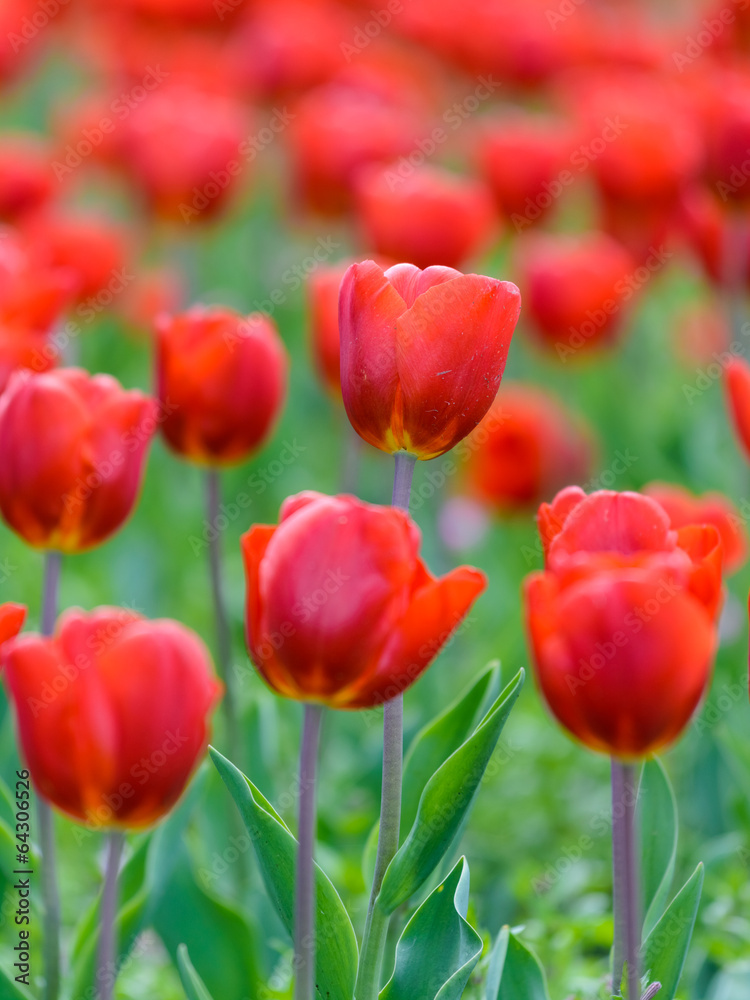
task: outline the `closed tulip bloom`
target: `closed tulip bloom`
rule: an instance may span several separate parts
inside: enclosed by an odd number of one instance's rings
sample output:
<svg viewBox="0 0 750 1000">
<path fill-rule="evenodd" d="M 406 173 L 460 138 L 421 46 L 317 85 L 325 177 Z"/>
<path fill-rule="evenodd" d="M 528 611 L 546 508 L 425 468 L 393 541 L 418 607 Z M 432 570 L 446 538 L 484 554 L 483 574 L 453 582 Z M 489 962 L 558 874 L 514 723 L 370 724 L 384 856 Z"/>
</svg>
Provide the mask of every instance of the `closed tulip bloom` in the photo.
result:
<svg viewBox="0 0 750 1000">
<path fill-rule="evenodd" d="M 594 347 L 612 343 L 623 324 L 627 314 L 627 303 L 634 298 L 638 286 L 628 281 L 636 268 L 635 261 L 625 247 L 604 233 L 590 232 L 579 236 L 545 234 L 526 237 L 521 255 L 521 285 L 530 319 L 540 339 L 554 349 L 561 360 L 566 361 L 580 351 L 585 352 Z"/>
<path fill-rule="evenodd" d="M 537 387 L 514 383 L 504 383 L 488 413 L 468 440 L 468 455 L 464 466 L 467 488 L 478 499 L 504 513 L 523 511 L 552 497 L 566 483 L 585 480 L 592 461 L 592 438 L 586 427 L 566 410 L 556 399 Z"/>
<path fill-rule="evenodd" d="M 485 415 L 496 395 L 503 374 L 511 338 L 519 316 L 521 301 L 518 289 L 511 283 L 436 266 L 421 270 L 410 264 L 398 264 L 384 272 L 373 260 L 351 265 L 342 282 L 339 315 L 342 391 L 349 420 L 362 438 L 385 452 L 407 451 L 424 460 L 444 454 L 470 433 Z"/>
<path fill-rule="evenodd" d="M 165 439 L 175 452 L 193 461 L 212 466 L 236 464 L 243 461 L 265 442 L 283 406 L 286 388 L 287 361 L 285 349 L 272 320 L 259 312 L 246 317 L 220 307 L 196 307 L 158 323 L 158 391 L 166 414 L 161 426 Z"/>
<path fill-rule="evenodd" d="M 734 356 L 727 367 L 725 387 L 729 412 L 737 436 L 744 450 L 746 457 L 750 459 L 750 364 L 738 357 Z"/>
<path fill-rule="evenodd" d="M 413 168 L 405 178 L 398 173 L 398 163 L 389 166 L 366 169 L 358 176 L 355 191 L 356 210 L 366 245 L 377 253 L 392 259 L 409 261 L 422 269 L 436 264 L 457 268 L 488 245 L 497 222 L 491 195 L 482 182 L 432 167 Z"/>
<path fill-rule="evenodd" d="M 0 511 L 6 523 L 31 546 L 71 553 L 89 549 L 107 540 L 122 525 L 133 509 L 140 490 L 148 446 L 158 423 L 156 402 L 138 391 L 125 391 L 115 379 L 106 375 L 92 376 L 80 369 L 62 369 L 31 377 L 16 373 L 0 400 Z"/>
<path fill-rule="evenodd" d="M 20 632 L 26 617 L 26 608 L 21 605 L 13 603 L 5 603 L 0 606 L 0 646 L 4 643 L 13 638 Z"/>
<path fill-rule="evenodd" d="M 126 609 L 103 607 L 87 613 L 75 608 L 62 615 L 52 638 L 27 633 L 5 645 L 0 655 L 6 685 L 15 711 L 21 749 L 38 793 L 78 822 L 104 827 L 138 829 L 155 823 L 177 802 L 208 745 L 209 715 L 222 689 L 213 674 L 210 657 L 202 641 L 191 630 L 172 620 L 149 621 Z"/>
<path fill-rule="evenodd" d="M 686 727 L 707 688 L 716 641 L 716 620 L 721 598 L 721 541 L 714 525 L 690 525 L 673 531 L 667 513 L 652 499 L 635 493 L 600 491 L 587 497 L 578 487 L 569 487 L 540 508 L 538 522 L 546 557 L 546 569 L 527 578 L 524 590 L 527 627 L 539 685 L 550 710 L 567 730 L 589 748 L 624 759 L 638 759 L 669 746 Z"/>
<path fill-rule="evenodd" d="M 247 584 L 247 639 L 251 657 L 261 675 L 276 692 L 290 698 L 324 704 L 341 710 L 372 707 L 399 695 L 423 673 L 487 584 L 482 572 L 463 566 L 436 580 L 419 557 L 420 533 L 407 514 L 397 508 L 372 506 L 349 496 L 330 497 L 304 492 L 284 502 L 278 526 L 255 525 L 241 538 Z"/>
<path fill-rule="evenodd" d="M 683 487 L 673 484 L 657 482 L 642 488 L 645 494 L 658 502 L 668 515 L 672 529 L 678 529 L 690 525 L 711 524 L 717 529 L 722 542 L 724 567 L 727 573 L 733 573 L 743 566 L 748 557 L 748 534 L 745 526 L 745 521 L 729 498 L 718 492 L 696 496 Z"/>
</svg>

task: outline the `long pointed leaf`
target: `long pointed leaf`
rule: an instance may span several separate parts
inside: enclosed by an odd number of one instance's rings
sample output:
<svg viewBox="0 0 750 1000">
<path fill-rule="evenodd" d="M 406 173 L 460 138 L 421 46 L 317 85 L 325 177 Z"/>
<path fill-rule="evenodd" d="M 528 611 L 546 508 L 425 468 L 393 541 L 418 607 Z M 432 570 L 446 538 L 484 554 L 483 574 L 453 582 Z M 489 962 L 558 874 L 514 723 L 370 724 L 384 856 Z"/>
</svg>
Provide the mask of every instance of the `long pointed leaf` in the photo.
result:
<svg viewBox="0 0 750 1000">
<path fill-rule="evenodd" d="M 678 987 L 692 935 L 701 895 L 704 873 L 703 865 L 699 864 L 696 869 L 651 931 L 643 946 L 642 968 L 649 975 L 649 982 L 659 981 L 663 986 L 658 994 L 658 1000 L 673 1000 Z"/>
<path fill-rule="evenodd" d="M 647 937 L 664 912 L 674 877 L 677 850 L 678 826 L 676 802 L 670 781 L 661 762 L 656 758 L 645 762 L 638 793 L 638 816 L 641 842 L 643 901 L 645 915 L 643 931 L 643 939 Z"/>
<path fill-rule="evenodd" d="M 195 970 L 190 960 L 187 947 L 182 943 L 179 947 L 177 956 L 178 966 L 181 981 L 185 990 L 188 1000 L 213 1000 L 200 977 Z"/>
</svg>

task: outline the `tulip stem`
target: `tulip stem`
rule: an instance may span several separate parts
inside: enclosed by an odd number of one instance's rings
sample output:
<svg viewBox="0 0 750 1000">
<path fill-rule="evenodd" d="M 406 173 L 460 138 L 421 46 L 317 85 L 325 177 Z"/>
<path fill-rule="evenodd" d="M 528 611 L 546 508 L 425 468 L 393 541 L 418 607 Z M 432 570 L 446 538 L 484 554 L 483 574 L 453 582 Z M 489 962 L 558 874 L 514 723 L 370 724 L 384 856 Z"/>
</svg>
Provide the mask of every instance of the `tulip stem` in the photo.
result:
<svg viewBox="0 0 750 1000">
<path fill-rule="evenodd" d="M 314 848 L 316 820 L 316 781 L 321 725 L 323 709 L 321 705 L 305 704 L 300 756 L 299 824 L 298 829 L 299 847 L 296 877 L 294 943 L 296 973 L 294 995 L 295 1000 L 315 1000 L 315 957 L 316 953 L 315 914 Z"/>
<path fill-rule="evenodd" d="M 640 902 L 640 877 L 635 819 L 636 795 L 635 770 L 634 766 L 612 758 L 612 778 L 613 900 L 614 915 L 613 992 L 620 996 L 623 968 L 627 963 L 628 1000 L 640 1000 L 640 929 L 641 925 Z"/>
<path fill-rule="evenodd" d="M 375 1000 L 379 991 L 379 982 L 389 923 L 389 918 L 376 907 L 376 902 L 387 868 L 398 849 L 401 817 L 403 757 L 403 693 L 384 703 L 384 741 L 380 820 L 375 868 L 364 932 L 355 994 L 356 1000 Z M 416 456 L 406 452 L 399 452 L 394 455 L 395 463 L 392 505 L 408 512 Z"/>
<path fill-rule="evenodd" d="M 42 893 L 44 908 L 44 926 L 43 950 L 45 983 L 44 1000 L 57 1000 L 60 987 L 60 929 L 61 923 L 59 894 L 57 885 L 54 819 L 51 807 L 43 797 L 39 796 L 37 808 L 38 812 Z M 57 614 L 59 584 L 61 568 L 61 553 L 49 550 L 45 555 L 41 620 L 41 631 L 44 636 L 53 635 Z"/>
<path fill-rule="evenodd" d="M 109 1000 L 113 997 L 117 971 L 115 921 L 117 909 L 118 893 L 118 877 L 125 839 L 123 833 L 116 831 L 109 835 L 106 867 L 100 911 L 100 932 L 97 965 L 97 984 L 99 1000 Z"/>
<path fill-rule="evenodd" d="M 227 729 L 227 735 L 230 757 L 237 766 L 242 766 L 241 746 L 237 712 L 237 700 L 231 661 L 231 637 L 224 593 L 220 531 L 218 527 L 221 501 L 221 490 L 220 475 L 217 469 L 212 468 L 207 471 L 206 492 L 209 532 L 209 558 L 217 642 L 217 664 L 219 675 L 225 687 L 223 705 Z"/>
</svg>

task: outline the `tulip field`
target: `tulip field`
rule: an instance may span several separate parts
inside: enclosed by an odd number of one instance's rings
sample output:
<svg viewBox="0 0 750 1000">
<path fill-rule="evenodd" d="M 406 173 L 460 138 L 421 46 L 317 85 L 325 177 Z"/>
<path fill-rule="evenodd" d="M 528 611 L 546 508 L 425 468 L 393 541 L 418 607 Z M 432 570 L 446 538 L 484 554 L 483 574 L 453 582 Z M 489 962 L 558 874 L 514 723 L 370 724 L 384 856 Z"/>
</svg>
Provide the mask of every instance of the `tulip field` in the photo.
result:
<svg viewBox="0 0 750 1000">
<path fill-rule="evenodd" d="M 0 1000 L 747 1000 L 750 996 L 750 722 L 747 612 L 750 571 L 750 7 L 745 0 L 65 0 L 2 0 L 0 7 Z"/>
</svg>

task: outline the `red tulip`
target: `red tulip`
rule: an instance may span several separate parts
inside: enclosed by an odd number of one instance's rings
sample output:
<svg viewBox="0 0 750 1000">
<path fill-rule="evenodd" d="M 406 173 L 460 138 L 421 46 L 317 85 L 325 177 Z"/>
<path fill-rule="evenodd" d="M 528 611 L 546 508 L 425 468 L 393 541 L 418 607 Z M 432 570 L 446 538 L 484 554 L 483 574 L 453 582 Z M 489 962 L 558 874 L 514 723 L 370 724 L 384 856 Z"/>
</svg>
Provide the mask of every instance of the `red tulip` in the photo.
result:
<svg viewBox="0 0 750 1000">
<path fill-rule="evenodd" d="M 652 483 L 643 488 L 643 492 L 656 501 L 667 512 L 672 529 L 679 529 L 688 525 L 711 524 L 717 529 L 722 542 L 724 567 L 729 574 L 735 572 L 746 562 L 748 554 L 748 534 L 743 520 L 733 503 L 721 493 L 708 493 L 701 496 L 695 496 L 683 487 L 665 483 Z"/>
<path fill-rule="evenodd" d="M 526 618 L 538 682 L 550 710 L 570 733 L 591 749 L 627 759 L 644 757 L 671 744 L 687 725 L 707 688 L 716 641 L 715 623 L 721 595 L 721 543 L 716 527 L 691 525 L 672 531 L 667 513 L 652 499 L 633 493 L 597 492 L 587 497 L 578 487 L 569 487 L 539 510 L 539 527 L 546 555 L 546 571 L 529 576 L 525 585 Z"/>
<path fill-rule="evenodd" d="M 591 463 L 591 437 L 587 429 L 567 412 L 555 398 L 538 388 L 517 383 L 504 383 L 493 405 L 469 439 L 465 473 L 469 490 L 480 499 L 504 512 L 527 509 L 552 496 L 567 482 L 585 480 Z"/>
<path fill-rule="evenodd" d="M 0 143 L 0 218 L 6 221 L 15 222 L 31 211 L 38 210 L 52 198 L 55 183 L 52 171 L 50 151 L 40 137 L 29 133 L 4 134 Z"/>
<path fill-rule="evenodd" d="M 154 83 L 153 91 L 133 115 L 125 120 L 119 146 L 122 163 L 143 194 L 149 208 L 160 218 L 188 224 L 213 217 L 221 210 L 242 179 L 248 177 L 248 157 L 242 153 L 243 143 L 252 133 L 244 107 L 239 101 L 222 94 L 211 93 L 185 81 Z"/>
<path fill-rule="evenodd" d="M 402 176 L 397 164 L 363 170 L 357 179 L 355 199 L 358 216 L 366 245 L 377 253 L 395 260 L 406 260 L 421 268 L 437 265 L 459 267 L 486 247 L 495 228 L 497 221 L 489 192 L 481 182 L 432 167 L 411 168 Z"/>
<path fill-rule="evenodd" d="M 76 282 L 76 275 L 68 269 L 45 264 L 34 259 L 31 246 L 17 230 L 7 229 L 0 234 L 0 324 L 25 332 L 48 333 L 74 298 Z"/>
<path fill-rule="evenodd" d="M 710 91 L 710 101 L 707 105 L 706 140 L 707 161 L 706 178 L 724 203 L 748 203 L 750 196 L 750 75 L 744 65 L 742 69 L 726 68 L 714 74 Z"/>
<path fill-rule="evenodd" d="M 13 638 L 20 632 L 26 617 L 26 609 L 24 606 L 12 603 L 0 604 L 0 647 L 4 643 Z"/>
<path fill-rule="evenodd" d="M 430 267 L 423 271 L 409 264 L 398 264 L 385 272 L 371 261 L 351 265 L 342 282 L 339 314 L 342 391 L 347 414 L 356 432 L 368 442 L 386 452 L 408 451 L 422 459 L 433 458 L 451 449 L 479 423 L 493 402 L 503 374 L 510 342 L 520 311 L 520 294 L 513 284 L 477 275 L 465 275 L 447 267 Z"/>
<path fill-rule="evenodd" d="M 306 492 L 284 501 L 278 526 L 255 525 L 241 538 L 247 582 L 247 639 L 251 657 L 266 682 L 279 694 L 299 700 L 317 702 L 341 709 L 373 707 L 400 694 L 424 672 L 486 585 L 484 574 L 464 566 L 439 579 L 433 578 L 419 557 L 420 532 L 407 514 L 397 508 L 372 506 L 349 496 L 330 497 Z"/>
<path fill-rule="evenodd" d="M 580 236 L 542 234 L 526 236 L 521 257 L 521 284 L 531 321 L 542 340 L 555 348 L 561 360 L 566 361 L 580 350 L 611 343 L 626 318 L 628 303 L 635 295 L 641 283 L 635 278 L 636 265 L 628 250 L 604 233 L 591 232 Z"/>
<path fill-rule="evenodd" d="M 243 461 L 266 440 L 282 408 L 286 389 L 287 360 L 284 347 L 272 319 L 259 313 L 244 317 L 227 309 L 195 307 L 186 312 L 160 321 L 158 331 L 158 392 L 166 414 L 162 426 L 165 438 L 174 451 L 194 461 L 211 465 L 226 465 Z"/>
<path fill-rule="evenodd" d="M 546 216 L 573 182 L 580 169 L 572 161 L 576 140 L 576 128 L 563 118 L 516 113 L 483 125 L 477 151 L 478 163 L 501 209 L 506 213 L 518 233 Z"/>
<path fill-rule="evenodd" d="M 726 394 L 728 407 L 735 431 L 745 452 L 746 457 L 750 458 L 750 364 L 736 356 L 731 359 L 726 371 Z"/>
<path fill-rule="evenodd" d="M 222 689 L 213 676 L 210 657 L 203 643 L 192 631 L 172 620 L 149 621 L 126 609 L 101 607 L 89 614 L 73 608 L 60 618 L 53 638 L 26 634 L 2 647 L 2 661 L 6 683 L 15 711 L 21 748 L 38 792 L 54 805 L 77 821 L 101 827 L 140 828 L 153 824 L 172 808 L 183 792 L 209 741 L 208 716 Z"/>
<path fill-rule="evenodd" d="M 355 177 L 361 167 L 368 164 L 389 162 L 418 150 L 416 143 L 424 130 L 421 117 L 403 103 L 368 89 L 331 83 L 312 90 L 294 107 L 294 117 L 287 130 L 297 195 L 304 206 L 315 211 L 337 214 L 350 208 Z"/>
<path fill-rule="evenodd" d="M 104 375 L 90 376 L 80 369 L 64 369 L 28 378 L 23 373 L 15 375 L 0 400 L 0 511 L 7 524 L 31 546 L 74 553 L 99 545 L 119 529 L 133 509 L 139 492 L 148 446 L 157 424 L 156 403 L 138 391 L 125 391 L 114 378 Z"/>
<path fill-rule="evenodd" d="M 738 228 L 737 222 L 742 223 L 742 215 L 734 212 L 708 191 L 696 186 L 687 191 L 682 198 L 680 217 L 688 239 L 707 276 L 719 287 L 750 287 L 750 225 L 746 219 Z"/>
<path fill-rule="evenodd" d="M 133 278 L 126 275 L 125 268 L 127 254 L 126 237 L 122 229 L 106 218 L 94 215 L 56 212 L 41 214 L 24 224 L 23 233 L 29 244 L 32 259 L 41 266 L 64 269 L 75 276 L 77 303 L 83 303 L 92 298 L 96 298 L 99 309 L 111 304 L 116 294 L 120 294 Z"/>
<path fill-rule="evenodd" d="M 335 396 L 340 397 L 341 391 L 339 327 L 338 313 L 339 307 L 339 294 L 342 281 L 349 265 L 344 264 L 319 268 L 309 279 L 308 288 L 310 311 L 310 337 L 315 364 L 319 377 L 327 389 Z"/>
</svg>

